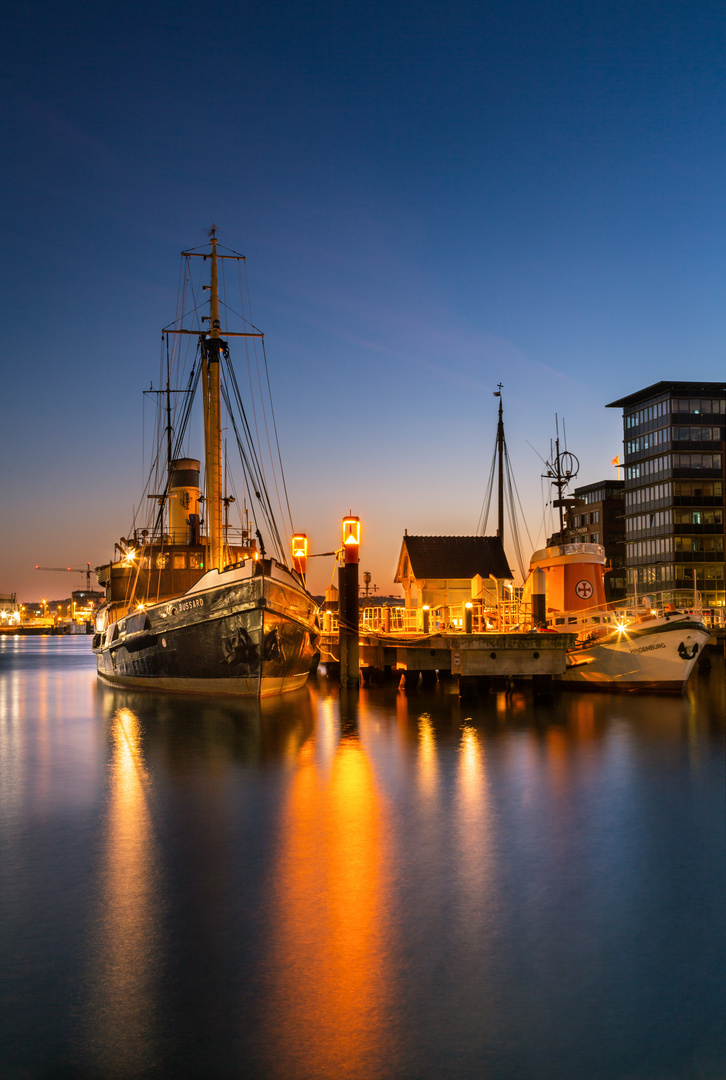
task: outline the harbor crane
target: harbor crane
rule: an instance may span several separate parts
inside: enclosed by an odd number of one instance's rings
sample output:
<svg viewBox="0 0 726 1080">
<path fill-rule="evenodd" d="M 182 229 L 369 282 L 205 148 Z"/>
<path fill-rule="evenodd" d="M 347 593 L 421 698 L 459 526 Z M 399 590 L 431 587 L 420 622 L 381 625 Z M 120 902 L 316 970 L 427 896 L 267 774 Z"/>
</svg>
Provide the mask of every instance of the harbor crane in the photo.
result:
<svg viewBox="0 0 726 1080">
<path fill-rule="evenodd" d="M 89 561 L 86 569 L 75 567 L 50 567 L 35 565 L 35 569 L 43 571 L 70 572 L 75 572 L 87 575 L 86 576 L 86 591 L 91 592 L 91 566 Z"/>
</svg>

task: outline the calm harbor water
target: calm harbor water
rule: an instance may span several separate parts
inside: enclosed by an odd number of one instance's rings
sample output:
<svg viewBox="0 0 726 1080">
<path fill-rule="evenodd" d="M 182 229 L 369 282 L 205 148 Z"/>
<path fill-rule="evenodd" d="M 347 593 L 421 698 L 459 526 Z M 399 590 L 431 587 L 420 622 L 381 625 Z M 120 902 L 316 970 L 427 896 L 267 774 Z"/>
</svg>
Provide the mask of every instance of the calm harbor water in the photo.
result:
<svg viewBox="0 0 726 1080">
<path fill-rule="evenodd" d="M 7 1078 L 268 1077 L 274 1080 L 480 1077 L 507 1080 L 699 1080 L 726 1076 L 726 775 L 724 663 L 719 659 L 679 697 L 566 694 L 539 703 L 526 693 L 492 694 L 483 702 L 460 704 L 453 684 L 407 694 L 389 685 L 346 697 L 322 678 L 305 692 L 259 705 L 114 691 L 97 682 L 88 639 L 46 637 L 0 640 L 0 1077 Z"/>
</svg>

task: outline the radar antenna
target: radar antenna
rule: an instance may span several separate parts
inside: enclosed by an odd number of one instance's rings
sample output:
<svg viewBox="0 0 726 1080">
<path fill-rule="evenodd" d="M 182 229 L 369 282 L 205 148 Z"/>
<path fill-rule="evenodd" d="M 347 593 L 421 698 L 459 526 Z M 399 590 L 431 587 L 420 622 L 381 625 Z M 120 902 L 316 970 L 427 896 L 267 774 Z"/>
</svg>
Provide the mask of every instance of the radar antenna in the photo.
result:
<svg viewBox="0 0 726 1080">
<path fill-rule="evenodd" d="M 559 428 L 559 422 L 556 414 L 556 427 L 555 452 L 550 454 L 551 460 L 545 463 L 547 471 L 543 476 L 551 481 L 557 491 L 557 498 L 552 502 L 552 506 L 559 509 L 560 534 L 561 542 L 565 540 L 564 521 L 564 510 L 576 506 L 577 500 L 563 497 L 565 490 L 578 475 L 580 462 L 577 457 L 569 451 L 560 451 Z"/>
</svg>

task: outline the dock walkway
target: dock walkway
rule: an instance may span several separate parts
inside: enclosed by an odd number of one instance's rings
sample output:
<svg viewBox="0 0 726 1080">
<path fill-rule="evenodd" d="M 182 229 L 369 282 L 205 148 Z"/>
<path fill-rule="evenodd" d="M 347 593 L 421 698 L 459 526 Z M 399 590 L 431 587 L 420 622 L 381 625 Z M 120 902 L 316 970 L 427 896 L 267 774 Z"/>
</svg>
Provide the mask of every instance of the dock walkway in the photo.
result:
<svg viewBox="0 0 726 1080">
<path fill-rule="evenodd" d="M 462 690 L 472 681 L 502 678 L 513 679 L 535 679 L 539 684 L 565 672 L 567 651 L 575 644 L 576 634 L 536 630 L 530 626 L 520 627 L 503 625 L 494 629 L 485 619 L 471 618 L 471 630 L 463 618 L 449 615 L 442 626 L 433 613 L 425 620 L 432 625 L 421 630 L 422 614 L 420 610 L 399 608 L 373 608 L 363 610 L 359 630 L 359 664 L 363 681 L 367 683 L 374 673 L 400 672 L 407 682 L 415 682 L 420 674 L 438 672 L 457 676 Z M 336 670 L 340 661 L 339 624 L 336 613 L 324 612 L 320 645 L 320 660 L 329 670 Z"/>
</svg>

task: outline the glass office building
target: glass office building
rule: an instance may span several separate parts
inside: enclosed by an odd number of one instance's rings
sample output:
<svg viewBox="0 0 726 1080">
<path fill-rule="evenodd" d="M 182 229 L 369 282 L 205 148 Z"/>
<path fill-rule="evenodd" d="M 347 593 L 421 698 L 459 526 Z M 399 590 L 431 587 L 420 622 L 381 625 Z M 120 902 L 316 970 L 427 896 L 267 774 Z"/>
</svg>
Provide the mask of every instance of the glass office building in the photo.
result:
<svg viewBox="0 0 726 1080">
<path fill-rule="evenodd" d="M 670 382 L 663 381 L 610 403 L 608 407 L 623 409 L 624 449 L 622 460 L 625 491 L 626 561 L 629 591 L 664 593 L 682 606 L 697 587 L 704 607 L 717 608 L 726 604 L 724 548 L 726 383 Z"/>
</svg>

